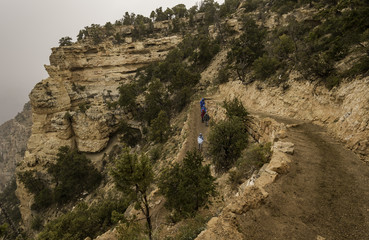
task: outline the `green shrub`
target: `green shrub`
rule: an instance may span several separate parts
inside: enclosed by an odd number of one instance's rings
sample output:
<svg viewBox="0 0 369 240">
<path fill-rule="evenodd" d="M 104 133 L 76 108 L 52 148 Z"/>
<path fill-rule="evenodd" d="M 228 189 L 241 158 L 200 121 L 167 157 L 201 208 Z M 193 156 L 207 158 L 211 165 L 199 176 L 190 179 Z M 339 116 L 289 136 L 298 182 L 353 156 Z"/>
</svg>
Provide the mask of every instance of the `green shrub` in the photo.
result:
<svg viewBox="0 0 369 240">
<path fill-rule="evenodd" d="M 84 91 L 86 87 L 81 85 L 75 84 L 73 81 L 72 86 L 72 90 L 78 93 L 81 91 Z"/>
<path fill-rule="evenodd" d="M 38 215 L 36 215 L 33 219 L 32 217 L 31 223 L 31 227 L 32 229 L 37 231 L 41 230 L 43 226 L 41 217 Z"/>
<path fill-rule="evenodd" d="M 93 44 L 97 45 L 98 44 L 102 42 L 104 40 L 105 36 L 103 28 L 98 24 L 93 24 L 89 27 L 88 28 L 88 33 L 91 38 L 92 38 Z"/>
<path fill-rule="evenodd" d="M 59 41 L 59 46 L 71 46 L 72 44 L 72 38 L 68 36 L 66 37 L 62 37 Z"/>
<path fill-rule="evenodd" d="M 174 96 L 172 101 L 172 105 L 174 109 L 178 112 L 182 111 L 191 101 L 191 97 L 194 91 L 191 86 L 184 86 L 184 87 L 177 91 Z"/>
<path fill-rule="evenodd" d="M 13 229 L 19 229 L 17 224 L 21 222 L 21 215 L 19 209 L 20 204 L 19 200 L 15 194 L 17 187 L 16 180 L 14 176 L 0 194 L 1 211 L 0 218 L 0 236 L 6 233 L 7 239 L 16 239 L 18 233 L 13 231 Z M 9 226 L 9 218 L 12 222 L 16 224 L 14 228 Z"/>
<path fill-rule="evenodd" d="M 57 184 L 54 190 L 54 198 L 56 202 L 61 203 L 65 203 L 80 196 L 84 191 L 91 191 L 95 189 L 99 184 L 102 178 L 101 174 L 97 170 L 92 164 L 90 160 L 86 158 L 86 156 L 76 151 L 71 149 L 67 146 L 59 147 L 59 151 L 57 155 L 57 159 L 56 163 L 52 164 L 48 167 L 48 173 L 53 177 L 53 181 Z"/>
<path fill-rule="evenodd" d="M 244 1 L 242 5 L 242 8 L 244 8 L 246 12 L 251 12 L 257 9 L 258 3 L 258 1 L 256 0 L 246 0 L 248 1 Z"/>
<path fill-rule="evenodd" d="M 201 66 L 204 68 L 209 64 L 214 56 L 219 52 L 220 48 L 219 44 L 215 41 L 211 40 L 208 36 L 201 34 L 200 33 L 196 39 L 196 41 L 197 51 L 193 51 L 192 57 L 195 66 Z"/>
<path fill-rule="evenodd" d="M 226 101 L 226 99 L 223 103 L 223 106 L 226 110 L 226 114 L 229 119 L 236 117 L 237 117 L 243 121 L 243 122 L 247 120 L 249 114 L 243 105 L 241 101 L 237 98 L 233 98 L 233 100 L 231 101 Z"/>
<path fill-rule="evenodd" d="M 119 124 L 118 133 L 122 134 L 122 136 L 120 140 L 127 144 L 128 146 L 133 147 L 137 145 L 142 138 L 142 135 L 139 129 L 134 128 L 130 127 L 128 123 L 126 121 L 122 120 L 121 120 Z"/>
<path fill-rule="evenodd" d="M 211 129 L 209 136 L 209 152 L 212 157 L 213 163 L 217 172 L 224 172 L 230 169 L 238 158 L 240 157 L 242 151 L 247 145 L 247 138 L 246 127 L 244 123 L 241 119 L 237 117 L 233 117 L 233 118 L 221 121 L 215 124 Z"/>
<path fill-rule="evenodd" d="M 18 173 L 18 178 L 24 185 L 29 192 L 34 193 L 34 194 L 39 192 L 44 189 L 45 183 L 41 178 L 34 176 L 36 175 L 36 171 L 33 171 L 29 170 L 27 171 Z"/>
<path fill-rule="evenodd" d="M 239 158 L 236 163 L 236 169 L 231 171 L 230 170 L 229 181 L 233 189 L 235 189 L 246 179 L 250 177 L 254 171 L 262 167 L 266 163 L 270 161 L 271 153 L 271 145 L 272 144 L 268 143 L 263 145 L 256 145 L 241 155 L 243 156 Z"/>
<path fill-rule="evenodd" d="M 114 36 L 114 43 L 117 44 L 121 44 L 125 42 L 124 36 L 122 34 L 118 33 L 117 32 Z"/>
<path fill-rule="evenodd" d="M 205 230 L 207 222 L 210 220 L 210 216 L 206 216 L 196 215 L 195 217 L 187 219 L 183 221 L 183 225 L 180 226 L 176 235 L 173 239 L 178 240 L 190 240 L 194 239 L 204 230 Z"/>
<path fill-rule="evenodd" d="M 79 110 L 83 113 L 85 113 L 91 106 L 89 102 L 85 102 L 80 104 L 79 105 Z"/>
<path fill-rule="evenodd" d="M 113 24 L 111 22 L 107 22 L 104 26 L 105 33 L 106 37 L 107 35 L 108 37 L 113 35 L 115 31 L 114 28 Z"/>
<path fill-rule="evenodd" d="M 256 78 L 258 78 L 262 80 L 264 80 L 269 77 L 276 72 L 276 71 L 278 67 L 278 60 L 272 57 L 270 57 L 266 55 L 262 56 L 264 57 L 260 57 L 254 61 L 253 66 L 254 73 Z"/>
<path fill-rule="evenodd" d="M 340 79 L 339 77 L 335 75 L 330 75 L 332 76 L 328 76 L 325 80 L 324 83 L 327 89 L 328 88 L 330 90 L 334 87 L 339 85 L 340 83 Z"/>
<path fill-rule="evenodd" d="M 228 66 L 224 67 L 223 67 L 219 69 L 217 80 L 217 83 L 221 84 L 225 83 L 229 81 L 230 74 Z"/>
<path fill-rule="evenodd" d="M 39 240 L 82 240 L 88 237 L 93 239 L 110 229 L 114 224 L 112 221 L 112 214 L 114 211 L 119 212 L 124 212 L 129 204 L 124 200 L 119 200 L 107 199 L 88 207 L 86 203 L 79 203 L 75 208 L 75 209 L 67 213 L 48 223 L 38 237 Z"/>
<path fill-rule="evenodd" d="M 292 38 L 289 36 L 285 34 L 284 34 L 280 36 L 279 37 L 279 41 L 276 47 L 276 52 L 278 57 L 281 58 L 288 58 L 288 55 L 294 51 L 295 49 L 294 43 Z"/>
<path fill-rule="evenodd" d="M 215 21 L 218 16 L 217 12 L 219 8 L 219 4 L 213 0 L 206 0 L 200 3 L 202 4 L 199 7 L 199 12 L 201 12 L 205 13 L 204 22 L 207 26 L 215 22 Z"/>
<path fill-rule="evenodd" d="M 181 164 L 176 163 L 172 168 L 167 168 L 160 177 L 158 185 L 161 193 L 166 197 L 166 208 L 173 210 L 181 217 L 192 216 L 197 210 L 208 202 L 209 197 L 215 194 L 215 180 L 211 174 L 209 165 L 202 166 L 203 156 L 196 150 L 187 153 Z"/>
<path fill-rule="evenodd" d="M 149 152 L 149 156 L 152 164 L 154 164 L 160 159 L 161 155 L 162 145 L 160 145 L 155 147 Z"/>
<path fill-rule="evenodd" d="M 361 59 L 348 70 L 342 75 L 347 76 L 355 76 L 361 74 L 368 74 L 369 70 L 369 56 L 363 56 Z"/>
<path fill-rule="evenodd" d="M 120 224 L 117 228 L 118 236 L 118 240 L 146 240 L 147 238 L 144 233 L 144 229 L 142 227 L 139 222 L 132 220 L 134 221 L 126 221 Z"/>
<path fill-rule="evenodd" d="M 277 12 L 282 15 L 283 14 L 285 14 L 293 10 L 297 3 L 297 1 L 291 0 L 278 0 L 280 1 L 276 1 L 272 2 L 272 10 L 276 11 Z"/>
<path fill-rule="evenodd" d="M 46 184 L 43 189 L 39 192 L 35 194 L 34 198 L 34 202 L 31 207 L 32 210 L 34 210 L 38 211 L 46 208 L 53 204 L 53 197 L 52 190 L 47 187 L 46 188 Z"/>
<path fill-rule="evenodd" d="M 166 112 L 162 110 L 163 111 L 160 111 L 157 117 L 151 121 L 149 135 L 151 140 L 157 143 L 162 143 L 166 142 L 169 136 L 170 132 L 170 125 L 169 118 Z"/>
<path fill-rule="evenodd" d="M 7 224 L 4 224 L 0 225 L 0 237 L 2 237 L 6 235 L 8 230 L 8 225 Z"/>
<path fill-rule="evenodd" d="M 245 17 L 243 20 L 243 29 L 245 29 L 244 33 L 237 39 L 232 42 L 231 49 L 228 53 L 227 57 L 230 64 L 234 62 L 234 68 L 236 71 L 240 80 L 244 82 L 244 77 L 248 69 L 256 59 L 263 55 L 264 51 L 262 44 L 266 34 L 266 32 L 263 28 L 258 26 L 255 21 L 250 17 Z"/>
<path fill-rule="evenodd" d="M 41 178 L 39 173 L 34 171 L 26 171 L 18 174 L 19 180 L 24 184 L 28 191 L 34 194 L 34 202 L 30 208 L 37 211 L 42 210 L 50 206 L 55 201 L 60 204 L 63 204 L 78 197 L 85 191 L 91 191 L 97 187 L 102 178 L 101 174 L 93 167 L 90 160 L 85 157 L 85 155 L 79 153 L 75 150 L 71 150 L 69 147 L 65 146 L 60 148 L 57 157 L 57 162 L 49 165 L 47 171 L 53 177 L 53 181 L 57 184 L 53 190 L 48 187 L 46 181 Z"/>
<path fill-rule="evenodd" d="M 145 120 L 149 123 L 154 119 L 158 117 L 160 111 L 165 110 L 163 111 L 168 110 L 169 106 L 169 104 L 168 97 L 163 84 L 161 83 L 159 79 L 155 79 L 149 84 L 147 92 L 145 94 L 145 99 L 144 114 L 143 116 Z"/>
<path fill-rule="evenodd" d="M 23 183 L 25 187 L 30 193 L 34 194 L 34 203 L 31 205 L 31 209 L 34 210 L 38 211 L 44 209 L 48 207 L 53 203 L 53 199 L 51 190 L 47 187 L 47 185 L 46 181 L 41 178 L 39 173 L 35 171 L 27 171 L 19 173 L 18 174 L 19 181 Z"/>
<path fill-rule="evenodd" d="M 306 61 L 302 63 L 302 65 L 305 69 L 304 70 L 305 74 L 310 78 L 314 76 L 321 78 L 327 77 L 332 74 L 333 70 L 334 72 L 334 66 L 333 68 L 334 62 L 327 54 L 323 53 L 321 54 L 314 54 L 307 59 L 305 59 Z"/>
</svg>

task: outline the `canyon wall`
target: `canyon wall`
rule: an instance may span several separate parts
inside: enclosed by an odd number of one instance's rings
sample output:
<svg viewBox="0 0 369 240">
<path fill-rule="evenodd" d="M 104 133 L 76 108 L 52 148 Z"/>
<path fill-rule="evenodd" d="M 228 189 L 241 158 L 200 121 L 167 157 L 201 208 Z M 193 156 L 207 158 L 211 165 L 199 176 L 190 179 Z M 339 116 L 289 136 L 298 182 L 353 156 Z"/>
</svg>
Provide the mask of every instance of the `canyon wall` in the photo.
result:
<svg viewBox="0 0 369 240">
<path fill-rule="evenodd" d="M 32 124 L 31 117 L 31 106 L 29 102 L 24 105 L 23 111 L 17 114 L 15 118 L 10 120 L 6 122 L 0 126 L 0 191 L 2 191 L 11 178 L 14 176 L 16 165 L 22 160 L 26 150 L 27 144 L 28 139 L 31 133 L 31 128 Z"/>
</svg>

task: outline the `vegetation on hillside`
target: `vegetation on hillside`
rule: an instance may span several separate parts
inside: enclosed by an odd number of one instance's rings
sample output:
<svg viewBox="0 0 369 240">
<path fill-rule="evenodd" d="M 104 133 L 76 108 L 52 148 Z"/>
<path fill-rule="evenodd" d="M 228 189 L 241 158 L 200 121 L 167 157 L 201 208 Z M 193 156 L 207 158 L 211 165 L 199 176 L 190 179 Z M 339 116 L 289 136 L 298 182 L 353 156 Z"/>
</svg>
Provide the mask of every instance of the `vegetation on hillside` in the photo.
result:
<svg viewBox="0 0 369 240">
<path fill-rule="evenodd" d="M 5 239 L 16 239 L 19 233 L 21 233 L 20 227 L 19 223 L 21 222 L 21 215 L 18 207 L 19 205 L 19 201 L 15 194 L 16 187 L 16 181 L 14 177 L 8 184 L 0 195 L 0 237 L 5 237 Z"/>
<path fill-rule="evenodd" d="M 136 154 L 131 154 L 128 148 L 123 150 L 123 151 L 120 157 L 117 158 L 115 163 L 111 171 L 111 174 L 114 180 L 116 186 L 118 190 L 122 192 L 130 203 L 134 204 L 136 210 L 140 210 L 146 219 L 148 234 L 150 240 L 152 239 L 152 231 L 153 231 L 151 219 L 150 208 L 150 204 L 148 196 L 149 192 L 149 188 L 153 181 L 154 177 L 152 166 L 148 157 L 144 155 L 139 156 Z"/>
<path fill-rule="evenodd" d="M 198 210 L 208 205 L 211 196 L 215 194 L 215 179 L 211 174 L 209 165 L 204 165 L 203 156 L 197 151 L 188 152 L 182 161 L 164 169 L 157 169 L 161 162 L 162 150 L 174 132 L 170 121 L 187 107 L 198 88 L 202 71 L 207 68 L 220 49 L 229 49 L 226 63 L 220 67 L 216 83 L 223 83 L 231 79 L 238 79 L 247 84 L 254 81 L 261 81 L 273 85 L 285 84 L 291 71 L 297 71 L 307 80 L 323 84 L 330 89 L 340 84 L 342 79 L 369 74 L 369 21 L 369 5 L 367 0 L 350 1 L 346 0 L 308 0 L 296 1 L 292 0 L 270 1 L 245 0 L 226 0 L 222 6 L 212 0 L 206 0 L 188 9 L 182 4 L 164 10 L 160 7 L 150 13 L 150 18 L 126 12 L 122 18 L 114 23 L 107 23 L 103 26 L 93 24 L 79 32 L 77 41 L 98 44 L 109 40 L 116 44 L 123 44 L 129 37 L 135 41 L 160 35 L 182 34 L 184 40 L 176 47 L 171 49 L 163 61 L 152 63 L 140 69 L 130 83 L 119 86 L 119 101 L 110 104 L 111 108 L 118 107 L 132 114 L 134 119 L 141 123 L 142 130 L 137 130 L 122 120 L 119 127 L 122 143 L 132 148 L 124 148 L 120 155 L 110 163 L 112 167 L 110 174 L 118 190 L 124 194 L 125 200 L 114 200 L 105 204 L 89 207 L 85 204 L 78 204 L 75 210 L 46 225 L 39 239 L 78 239 L 93 238 L 115 224 L 112 218 L 120 218 L 130 203 L 142 213 L 146 221 L 146 231 L 151 240 L 153 235 L 149 193 L 156 183 L 165 200 L 167 209 L 171 212 L 170 219 L 173 223 L 187 217 L 192 234 L 182 233 L 187 237 L 199 232 L 204 223 L 197 214 Z M 230 170 L 229 183 L 235 188 L 270 159 L 270 144 L 249 146 L 247 129 L 248 113 L 239 99 L 235 98 L 223 103 L 227 118 L 211 125 L 208 154 L 213 167 L 219 175 Z M 68 148 L 61 148 L 56 163 L 49 165 L 47 170 L 52 179 L 48 179 L 43 173 L 32 171 L 20 173 L 18 178 L 34 196 L 33 210 L 40 212 L 56 203 L 60 205 L 74 201 L 85 191 L 92 192 L 99 184 L 102 177 L 84 155 Z M 118 229 L 121 239 L 142 236 L 142 230 L 136 219 L 121 219 Z M 233 15 L 238 8 L 239 12 L 237 16 L 242 28 L 239 34 L 225 23 L 224 19 Z M 338 70 L 337 63 L 353 53 L 358 55 L 346 71 Z M 264 21 L 272 13 L 285 14 L 286 18 L 276 17 L 276 28 L 268 29 Z M 304 20 L 296 18 L 293 13 L 300 6 L 311 12 L 312 16 Z M 43 227 L 39 215 L 34 218 L 34 229 L 39 230 Z M 60 39 L 60 46 L 68 46 L 72 44 L 70 36 Z M 154 25 L 161 21 L 169 26 L 159 31 Z M 56 187 L 48 188 L 50 180 Z M 158 179 L 155 173 L 163 170 Z M 202 226 L 193 227 L 191 221 Z M 73 226 L 67 226 L 67 222 L 73 222 Z M 210 28 L 217 33 L 215 38 Z"/>
<path fill-rule="evenodd" d="M 158 185 L 161 193 L 166 197 L 166 206 L 169 210 L 174 211 L 173 218 L 174 221 L 181 217 L 193 216 L 199 208 L 207 204 L 209 197 L 215 194 L 215 179 L 211 174 L 209 165 L 203 165 L 203 156 L 196 149 L 187 153 L 181 164 L 174 164 L 171 168 L 166 168 L 160 177 Z"/>
<path fill-rule="evenodd" d="M 353 77 L 359 74 L 368 74 L 369 67 L 368 62 L 368 29 L 369 25 L 367 18 L 369 11 L 368 1 L 364 0 L 359 0 L 354 2 L 345 0 L 329 1 L 298 1 L 298 2 L 286 0 L 287 1 L 275 1 L 271 3 L 271 10 L 280 14 L 285 13 L 289 14 L 286 20 L 287 24 L 281 25 L 269 31 L 263 44 L 264 55 L 259 57 L 253 61 L 252 66 L 248 71 L 254 71 L 255 79 L 265 80 L 277 84 L 287 79 L 288 72 L 292 70 L 300 71 L 307 80 L 321 82 L 329 89 L 338 85 L 343 78 L 348 78 Z M 358 56 L 350 68 L 344 71 L 337 69 L 336 64 L 357 49 L 356 53 Z M 305 9 L 312 10 L 312 16 L 307 20 L 302 21 L 298 19 L 292 14 L 293 10 L 298 7 L 305 7 Z"/>
<path fill-rule="evenodd" d="M 77 38 L 77 42 L 89 42 L 96 45 L 101 43 L 107 40 L 111 41 L 115 44 L 121 44 L 125 42 L 127 38 L 131 38 L 135 41 L 150 37 L 154 37 L 162 34 L 166 35 L 182 33 L 183 34 L 190 31 L 198 29 L 203 29 L 216 22 L 219 24 L 220 19 L 231 15 L 239 7 L 240 0 L 226 0 L 221 6 L 213 0 L 203 0 L 200 4 L 192 6 L 187 9 L 184 4 L 178 4 L 171 8 L 164 9 L 160 7 L 152 11 L 149 17 L 138 14 L 126 12 L 121 19 L 115 21 L 115 23 L 107 22 L 104 26 L 97 24 L 92 24 L 79 31 Z M 60 39 L 59 42 L 60 46 L 71 46 L 71 38 L 68 36 Z M 155 28 L 154 24 L 158 22 L 163 22 L 163 28 Z"/>
<path fill-rule="evenodd" d="M 123 199 L 105 199 L 107 200 L 102 200 L 97 203 L 90 206 L 83 202 L 78 203 L 73 210 L 50 222 L 43 228 L 37 239 L 42 240 L 80 240 L 89 237 L 93 239 L 110 229 L 110 228 L 116 224 L 113 220 L 114 212 L 124 212 L 128 205 L 128 203 Z"/>
<path fill-rule="evenodd" d="M 343 0 L 328 1 L 324 0 L 304 0 L 300 1 L 286 0 L 279 1 L 227 0 L 220 5 L 213 0 L 206 0 L 187 9 L 182 3 L 170 8 L 164 9 L 160 7 L 152 11 L 149 17 L 126 12 L 121 19 L 113 24 L 109 22 L 102 26 L 94 24 L 80 31 L 77 37 L 77 41 L 92 41 L 93 45 L 109 39 L 117 44 L 123 43 L 127 37 L 139 40 L 149 37 L 154 37 L 158 34 L 173 34 L 193 32 L 194 43 L 201 41 L 203 33 L 208 31 L 208 26 L 213 25 L 218 33 L 218 41 L 226 42 L 231 50 L 228 55 L 229 64 L 236 72 L 239 79 L 246 82 L 245 75 L 251 72 L 256 80 L 267 80 L 274 84 L 279 84 L 287 79 L 288 72 L 292 69 L 300 71 L 306 79 L 322 82 L 329 88 L 337 86 L 343 77 L 347 78 L 360 74 L 367 74 L 369 69 L 369 47 L 367 43 L 369 39 L 368 22 L 366 18 L 369 12 L 368 1 L 364 0 L 351 1 Z M 244 14 L 240 17 L 243 24 L 242 33 L 239 37 L 233 38 L 223 21 L 226 17 L 230 17 L 240 6 Z M 341 72 L 335 68 L 335 62 L 340 61 L 351 52 L 353 46 L 360 48 L 362 53 L 347 71 Z M 279 15 L 288 13 L 287 22 L 267 31 L 264 25 L 256 22 L 267 18 L 270 12 L 274 12 Z M 193 54 L 192 59 L 197 67 L 209 60 L 208 56 L 213 50 L 206 41 L 201 43 L 195 48 L 200 50 L 199 55 Z M 312 18 L 301 21 L 292 14 L 294 10 L 301 7 L 312 10 Z M 178 96 L 180 108 L 187 99 L 183 95 L 189 95 L 190 89 L 184 89 Z M 64 37 L 59 40 L 60 46 L 67 46 L 72 44 L 70 37 Z M 163 21 L 167 24 L 165 28 L 160 30 L 154 28 L 154 24 Z M 258 13 L 257 18 L 249 13 L 254 12 Z M 177 59 L 182 58 L 176 55 Z M 188 58 L 185 54 L 184 59 Z"/>
<path fill-rule="evenodd" d="M 211 154 L 213 163 L 217 172 L 225 172 L 229 170 L 234 164 L 241 155 L 242 150 L 246 148 L 248 141 L 248 136 L 245 122 L 247 121 L 247 117 L 248 113 L 240 101 L 236 98 L 231 101 L 224 101 L 224 106 L 226 110 L 227 119 L 220 121 L 212 126 L 209 136 L 209 153 Z"/>
<path fill-rule="evenodd" d="M 102 177 L 99 171 L 94 167 L 89 159 L 83 154 L 78 153 L 76 150 L 73 150 L 68 147 L 64 146 L 59 149 L 59 153 L 57 155 L 57 160 L 55 164 L 51 164 L 48 168 L 48 172 L 53 178 L 53 182 L 55 183 L 55 187 L 53 190 L 54 199 L 57 203 L 62 204 L 74 199 L 84 192 L 84 191 L 89 192 L 95 189 L 100 183 Z"/>
<path fill-rule="evenodd" d="M 66 146 L 60 148 L 57 157 L 56 163 L 48 165 L 47 170 L 51 177 L 55 187 L 50 188 L 44 173 L 32 171 L 19 172 L 18 177 L 19 179 L 30 193 L 34 194 L 34 202 L 31 207 L 32 210 L 39 211 L 45 210 L 50 206 L 55 203 L 62 205 L 78 198 L 86 191 L 86 194 L 96 188 L 99 184 L 102 178 L 101 174 L 94 167 L 89 159 L 87 159 L 85 155 L 73 150 Z"/>
<path fill-rule="evenodd" d="M 257 144 L 245 150 L 237 160 L 235 163 L 236 168 L 232 169 L 229 173 L 229 181 L 233 189 L 235 189 L 247 179 L 251 177 L 254 172 L 262 167 L 266 163 L 270 162 L 271 152 L 271 143 L 261 145 Z"/>
</svg>

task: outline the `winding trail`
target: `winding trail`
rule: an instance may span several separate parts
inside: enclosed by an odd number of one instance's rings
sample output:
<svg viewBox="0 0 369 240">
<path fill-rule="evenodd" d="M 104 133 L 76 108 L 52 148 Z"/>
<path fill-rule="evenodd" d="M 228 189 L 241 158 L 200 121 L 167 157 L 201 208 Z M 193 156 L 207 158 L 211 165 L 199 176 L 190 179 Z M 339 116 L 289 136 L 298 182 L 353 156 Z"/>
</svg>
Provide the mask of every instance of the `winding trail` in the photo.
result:
<svg viewBox="0 0 369 240">
<path fill-rule="evenodd" d="M 243 235 L 242 239 L 259 240 L 279 239 L 314 240 L 369 240 L 369 166 L 327 133 L 325 128 L 310 123 L 259 113 L 252 114 L 271 117 L 277 121 L 286 124 L 296 124 L 287 130 L 287 138 L 282 141 L 295 143 L 295 151 L 291 158 L 291 162 L 287 173 L 279 175 L 275 182 L 266 186 L 265 189 L 268 193 L 268 197 L 264 201 L 259 208 L 249 210 L 241 214 L 235 214 L 231 221 L 237 226 L 237 231 Z M 195 101 L 191 103 L 187 117 L 187 123 L 186 140 L 177 156 L 177 160 L 182 159 L 187 151 L 197 147 L 197 136 L 201 131 L 207 141 L 209 127 L 201 122 L 199 102 Z M 216 100 L 206 102 L 215 110 Z M 224 239 L 223 235 L 214 239 Z M 203 150 L 206 153 L 206 141 Z"/>
<path fill-rule="evenodd" d="M 369 238 L 369 167 L 362 161 L 358 157 L 328 135 L 324 128 L 308 123 L 301 123 L 288 130 L 288 137 L 285 141 L 293 142 L 296 147 L 288 173 L 280 176 L 275 183 L 268 185 L 265 190 L 270 194 L 261 208 L 251 210 L 242 215 L 237 215 L 236 220 L 240 231 L 246 239 L 330 239 L 334 240 L 345 239 L 365 240 Z M 276 118 L 279 122 L 292 123 L 291 120 Z"/>
<path fill-rule="evenodd" d="M 204 135 L 203 151 L 206 149 L 208 132 L 209 127 L 205 126 L 205 123 L 202 123 L 201 120 L 200 107 L 199 103 L 200 99 L 198 101 L 192 102 L 190 106 L 189 111 L 187 122 L 186 124 L 188 125 L 189 131 L 187 132 L 186 141 L 182 147 L 177 157 L 177 159 L 183 159 L 187 151 L 190 151 L 194 149 L 198 149 L 197 137 L 198 137 L 200 132 Z"/>
</svg>

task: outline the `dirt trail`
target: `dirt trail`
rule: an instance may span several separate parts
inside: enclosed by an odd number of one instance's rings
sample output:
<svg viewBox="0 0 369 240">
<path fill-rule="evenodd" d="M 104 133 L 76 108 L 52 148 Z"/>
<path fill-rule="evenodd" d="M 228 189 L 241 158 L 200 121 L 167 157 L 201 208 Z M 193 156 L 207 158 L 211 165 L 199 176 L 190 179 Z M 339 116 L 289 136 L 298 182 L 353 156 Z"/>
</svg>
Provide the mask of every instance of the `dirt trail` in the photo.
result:
<svg viewBox="0 0 369 240">
<path fill-rule="evenodd" d="M 205 126 L 205 123 L 201 123 L 200 104 L 199 105 L 200 99 L 199 100 L 191 103 L 189 111 L 187 123 L 188 127 L 187 137 L 186 135 L 187 140 L 184 144 L 180 151 L 177 158 L 182 159 L 187 151 L 190 151 L 198 148 L 197 138 L 199 135 L 199 133 L 202 133 L 204 137 L 203 150 L 206 149 L 207 143 L 207 135 L 209 127 Z"/>
<path fill-rule="evenodd" d="M 295 150 L 289 172 L 281 176 L 277 181 L 266 188 L 269 195 L 261 208 L 251 210 L 243 215 L 237 216 L 236 220 L 239 227 L 239 231 L 244 235 L 244 239 L 324 239 L 328 240 L 347 239 L 369 239 L 369 167 L 356 156 L 330 137 L 322 127 L 307 123 L 303 123 L 288 130 L 288 139 L 283 140 L 295 143 Z M 276 120 L 286 122 L 286 120 L 276 119 Z"/>
</svg>

